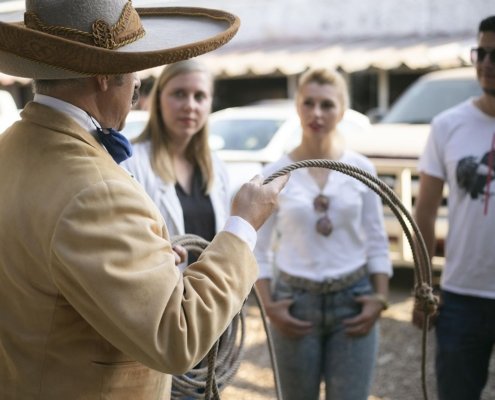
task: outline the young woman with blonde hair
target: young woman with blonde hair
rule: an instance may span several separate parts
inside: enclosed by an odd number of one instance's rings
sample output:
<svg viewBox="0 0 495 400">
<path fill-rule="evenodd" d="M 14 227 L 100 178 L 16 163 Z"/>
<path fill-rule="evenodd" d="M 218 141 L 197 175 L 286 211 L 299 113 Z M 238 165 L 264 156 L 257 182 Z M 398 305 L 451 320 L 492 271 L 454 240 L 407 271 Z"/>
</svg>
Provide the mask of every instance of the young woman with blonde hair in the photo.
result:
<svg viewBox="0 0 495 400">
<path fill-rule="evenodd" d="M 326 399 L 353 400 L 366 400 L 370 389 L 378 342 L 377 322 L 386 304 L 389 277 L 392 273 L 380 199 L 373 191 L 352 177 L 325 168 L 306 168 L 293 171 L 286 186 L 280 195 L 278 209 L 260 229 L 255 253 L 260 267 L 260 275 L 257 285 L 271 323 L 284 400 L 319 400 L 320 381 L 325 381 Z M 312 159 L 336 160 L 375 173 L 372 163 L 363 156 L 347 149 L 336 128 L 348 106 L 347 88 L 344 79 L 335 71 L 322 69 L 309 71 L 301 76 L 296 97 L 296 106 L 302 129 L 301 143 L 292 151 L 264 169 L 263 175 L 268 176 L 293 162 Z M 276 237 L 277 246 L 272 245 Z"/>
<path fill-rule="evenodd" d="M 171 236 L 192 233 L 209 240 L 222 228 L 229 213 L 229 190 L 227 173 L 224 165 L 211 151 L 208 144 L 208 118 L 211 111 L 214 81 L 211 74 L 202 63 L 193 59 L 172 64 L 165 67 L 155 83 L 150 95 L 150 115 L 148 123 L 141 134 L 134 141 L 133 147 L 134 155 L 123 164 L 144 187 L 161 211 Z"/>
</svg>

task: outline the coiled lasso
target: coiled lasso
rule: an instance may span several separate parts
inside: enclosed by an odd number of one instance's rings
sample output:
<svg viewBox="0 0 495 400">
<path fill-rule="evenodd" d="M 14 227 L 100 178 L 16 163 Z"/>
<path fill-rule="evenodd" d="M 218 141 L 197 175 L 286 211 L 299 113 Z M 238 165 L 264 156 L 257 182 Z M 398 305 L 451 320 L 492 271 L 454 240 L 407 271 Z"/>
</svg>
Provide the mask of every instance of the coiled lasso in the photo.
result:
<svg viewBox="0 0 495 400">
<path fill-rule="evenodd" d="M 225 387 L 230 381 L 238 370 L 242 357 L 245 333 L 245 329 L 244 308 L 233 320 L 226 330 L 208 353 L 204 360 L 200 362 L 198 366 L 185 374 L 172 377 L 172 390 L 171 395 L 172 399 L 219 399 L 219 387 Z M 207 246 L 209 242 L 199 236 L 190 234 L 171 237 L 172 246 L 181 245 L 189 251 L 199 255 Z"/>
<path fill-rule="evenodd" d="M 424 323 L 422 329 L 422 357 L 421 362 L 422 388 L 424 399 L 428 400 L 428 395 L 426 381 L 426 349 L 429 317 L 437 311 L 438 299 L 433 295 L 432 282 L 432 269 L 425 243 L 417 225 L 394 191 L 386 184 L 375 176 L 356 167 L 337 161 L 322 159 L 313 159 L 293 163 L 277 171 L 264 180 L 264 185 L 278 177 L 300 168 L 311 168 L 315 167 L 331 169 L 348 175 L 360 181 L 377 193 L 396 216 L 410 245 L 413 257 L 415 278 L 414 289 L 415 303 L 424 314 Z M 189 373 L 180 377 L 174 377 L 172 397 L 185 393 L 194 398 L 198 398 L 198 388 L 202 388 L 200 396 L 206 400 L 219 399 L 219 390 L 217 384 L 224 385 L 232 378 L 239 366 L 240 362 L 238 357 L 242 354 L 243 332 L 241 334 L 241 341 L 234 352 L 238 322 L 236 317 L 227 331 L 208 353 L 207 359 L 206 378 L 200 382 L 192 382 Z M 270 333 L 267 324 L 265 311 L 255 287 L 254 292 L 261 314 L 268 342 L 274 375 L 275 387 L 278 400 L 282 398 L 277 366 Z M 194 235 L 186 235 L 178 238 L 172 244 L 181 244 L 189 250 L 201 252 L 209 243 Z M 230 358 L 222 356 L 221 360 L 217 356 L 221 353 L 218 348 L 225 345 L 225 354 L 229 354 Z M 215 376 L 223 366 L 220 377 Z M 244 331 L 244 321 L 241 326 Z M 239 316 L 242 320 L 242 311 Z"/>
</svg>

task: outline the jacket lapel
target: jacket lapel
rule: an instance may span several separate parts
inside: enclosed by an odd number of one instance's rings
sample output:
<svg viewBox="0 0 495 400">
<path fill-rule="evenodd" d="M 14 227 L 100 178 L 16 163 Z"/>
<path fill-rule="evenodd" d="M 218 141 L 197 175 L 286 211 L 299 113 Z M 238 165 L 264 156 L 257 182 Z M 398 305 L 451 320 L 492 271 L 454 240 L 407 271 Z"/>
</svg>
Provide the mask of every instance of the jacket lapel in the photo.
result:
<svg viewBox="0 0 495 400">
<path fill-rule="evenodd" d="M 166 184 L 159 180 L 159 190 L 162 194 L 162 196 L 159 196 L 158 201 L 162 203 L 171 219 L 171 221 L 174 225 L 174 229 L 168 229 L 171 231 L 176 231 L 179 235 L 183 235 L 185 232 L 184 220 L 181 205 L 177 195 L 175 191 L 175 187 L 173 183 Z M 158 199 L 154 199 L 155 202 Z"/>
</svg>

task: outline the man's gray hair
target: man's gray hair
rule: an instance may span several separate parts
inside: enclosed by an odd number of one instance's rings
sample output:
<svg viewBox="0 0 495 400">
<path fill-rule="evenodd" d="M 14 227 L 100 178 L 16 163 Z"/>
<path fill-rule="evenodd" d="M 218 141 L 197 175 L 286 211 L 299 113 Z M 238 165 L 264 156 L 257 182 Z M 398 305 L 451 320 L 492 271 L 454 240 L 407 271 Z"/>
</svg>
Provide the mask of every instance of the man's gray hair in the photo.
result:
<svg viewBox="0 0 495 400">
<path fill-rule="evenodd" d="M 89 78 L 83 77 L 84 78 L 62 79 L 54 79 L 48 80 L 36 79 L 32 81 L 32 87 L 33 93 L 44 94 L 50 93 L 53 89 L 60 88 L 72 88 L 76 89 L 79 88 L 86 83 Z M 122 85 L 124 75 L 121 74 L 117 75 L 112 75 L 112 77 L 118 85 Z"/>
<path fill-rule="evenodd" d="M 76 88 L 81 86 L 85 82 L 87 78 L 75 78 L 73 79 L 53 79 L 49 80 L 41 79 L 36 79 L 32 81 L 32 87 L 33 93 L 46 94 L 50 93 L 53 89 L 65 87 L 66 88 Z"/>
</svg>

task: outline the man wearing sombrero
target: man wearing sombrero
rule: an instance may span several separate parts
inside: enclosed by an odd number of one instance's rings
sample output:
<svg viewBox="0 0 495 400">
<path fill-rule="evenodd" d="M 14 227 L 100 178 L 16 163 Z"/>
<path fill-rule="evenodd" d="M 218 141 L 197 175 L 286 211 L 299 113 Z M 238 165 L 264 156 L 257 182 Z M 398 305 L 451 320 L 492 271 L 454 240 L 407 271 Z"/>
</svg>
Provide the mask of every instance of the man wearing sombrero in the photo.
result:
<svg viewBox="0 0 495 400">
<path fill-rule="evenodd" d="M 140 400 L 169 398 L 170 374 L 183 374 L 201 360 L 239 311 L 257 277 L 257 267 L 251 251 L 256 239 L 255 231 L 270 214 L 286 178 L 282 178 L 262 187 L 260 176 L 244 186 L 233 201 L 232 214 L 224 230 L 217 235 L 199 259 L 181 275 L 175 265 L 177 255 L 172 250 L 167 231 L 159 212 L 140 186 L 118 163 L 131 154 L 131 147 L 119 133 L 140 83 L 133 72 L 195 56 L 221 46 L 233 36 L 238 26 L 238 19 L 224 12 L 191 8 L 160 8 L 135 10 L 129 0 L 27 0 L 24 22 L 12 23 L 0 22 L 0 72 L 34 79 L 35 98 L 23 110 L 21 119 L 0 136 L 0 400 L 47 399 L 125 399 Z"/>
</svg>

